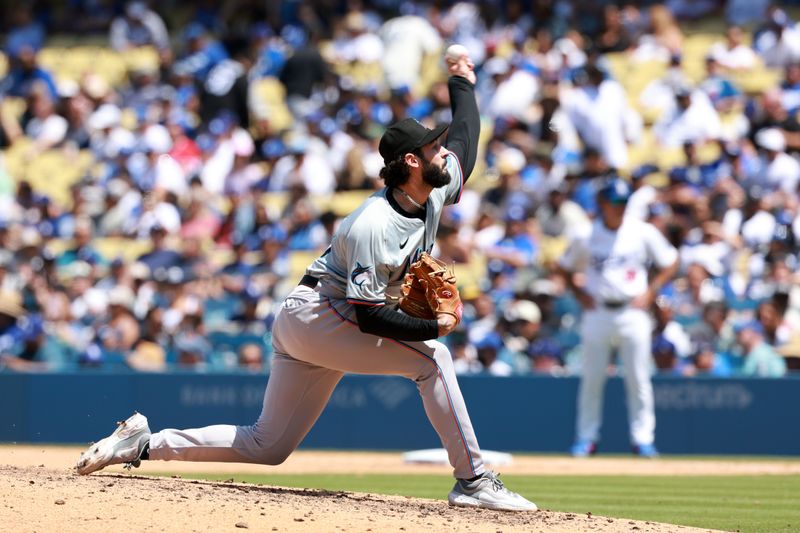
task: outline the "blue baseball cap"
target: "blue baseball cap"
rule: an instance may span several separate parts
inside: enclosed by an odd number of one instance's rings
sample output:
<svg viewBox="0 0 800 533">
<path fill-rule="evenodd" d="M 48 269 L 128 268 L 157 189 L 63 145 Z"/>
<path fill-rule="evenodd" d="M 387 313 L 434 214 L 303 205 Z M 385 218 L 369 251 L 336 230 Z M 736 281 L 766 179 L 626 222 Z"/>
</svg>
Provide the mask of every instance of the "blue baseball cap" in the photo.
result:
<svg viewBox="0 0 800 533">
<path fill-rule="evenodd" d="M 615 205 L 622 205 L 626 204 L 631 195 L 631 189 L 627 182 L 617 177 L 615 177 L 610 179 L 602 185 L 598 192 L 598 197 Z"/>
<path fill-rule="evenodd" d="M 651 217 L 666 216 L 670 214 L 670 209 L 668 205 L 662 202 L 655 202 L 649 205 L 648 212 L 648 216 Z"/>
<path fill-rule="evenodd" d="M 228 111 L 223 111 L 210 121 L 208 128 L 210 134 L 216 137 L 220 136 L 228 132 L 229 129 L 237 124 L 238 120 L 234 114 Z"/>
<path fill-rule="evenodd" d="M 669 354 L 676 355 L 676 351 L 674 343 L 670 341 L 662 335 L 655 338 L 652 344 L 651 348 L 653 355 L 658 355 Z"/>
<path fill-rule="evenodd" d="M 741 155 L 742 151 L 741 147 L 737 143 L 733 142 L 729 142 L 724 145 L 724 153 L 730 157 L 738 157 Z"/>
<path fill-rule="evenodd" d="M 338 130 L 338 125 L 334 119 L 327 117 L 319 121 L 319 127 L 320 131 L 323 135 L 330 136 Z"/>
<path fill-rule="evenodd" d="M 285 145 L 281 139 L 270 139 L 262 144 L 261 151 L 262 155 L 266 158 L 276 158 L 284 155 L 287 149 Z"/>
<path fill-rule="evenodd" d="M 560 345 L 556 340 L 549 338 L 542 338 L 533 342 L 529 347 L 528 354 L 531 358 L 546 357 L 554 358 L 560 361 L 562 360 L 563 351 Z"/>
<path fill-rule="evenodd" d="M 261 295 L 259 289 L 252 284 L 248 283 L 244 289 L 241 294 L 242 300 L 246 303 L 255 303 L 259 301 Z"/>
<path fill-rule="evenodd" d="M 763 336 L 764 331 L 763 326 L 758 320 L 753 319 L 740 322 L 734 325 L 734 333 L 738 334 L 746 330 L 751 330 Z"/>
<path fill-rule="evenodd" d="M 175 347 L 178 352 L 183 352 L 195 354 L 204 358 L 211 354 L 212 348 L 208 341 L 201 337 L 196 335 L 192 335 L 180 334 L 175 340 Z"/>
<path fill-rule="evenodd" d="M 511 205 L 504 214 L 504 222 L 521 222 L 526 220 L 527 216 L 524 207 L 517 205 Z"/>
<path fill-rule="evenodd" d="M 257 39 L 273 37 L 274 33 L 270 27 L 266 24 L 262 22 L 258 22 L 253 24 L 250 28 L 249 34 L 251 39 Z"/>
<path fill-rule="evenodd" d="M 188 40 L 197 39 L 206 33 L 206 29 L 201 23 L 197 22 L 193 22 L 186 26 L 183 32 L 183 39 Z"/>
<path fill-rule="evenodd" d="M 306 32 L 302 27 L 295 25 L 286 25 L 281 31 L 281 37 L 291 48 L 296 49 L 301 47 L 306 44 L 308 36 Z"/>
<path fill-rule="evenodd" d="M 688 173 L 686 167 L 677 166 L 670 169 L 668 175 L 669 179 L 674 182 L 680 183 L 684 183 L 688 182 Z"/>
<path fill-rule="evenodd" d="M 483 337 L 479 339 L 475 342 L 475 349 L 490 349 L 499 350 L 503 345 L 503 341 L 501 336 L 497 332 L 491 331 Z"/>
<path fill-rule="evenodd" d="M 653 164 L 645 164 L 640 166 L 633 170 L 631 174 L 631 180 L 636 181 L 644 178 L 651 174 L 658 172 L 659 168 Z"/>
<path fill-rule="evenodd" d="M 288 235 L 285 229 L 278 225 L 268 225 L 260 228 L 257 233 L 259 240 L 263 242 L 282 242 L 287 239 Z"/>
<path fill-rule="evenodd" d="M 196 143 L 199 149 L 203 152 L 208 152 L 213 150 L 216 146 L 216 140 L 209 134 L 201 134 L 197 136 Z"/>
</svg>

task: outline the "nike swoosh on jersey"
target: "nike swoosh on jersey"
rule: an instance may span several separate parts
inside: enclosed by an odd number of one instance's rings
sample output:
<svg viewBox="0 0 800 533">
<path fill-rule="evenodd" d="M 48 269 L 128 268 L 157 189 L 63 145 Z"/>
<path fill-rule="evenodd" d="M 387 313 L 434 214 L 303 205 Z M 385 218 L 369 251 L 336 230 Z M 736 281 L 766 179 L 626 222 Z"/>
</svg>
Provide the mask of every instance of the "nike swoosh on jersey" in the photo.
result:
<svg viewBox="0 0 800 533">
<path fill-rule="evenodd" d="M 403 249 L 406 245 L 408 242 L 409 238 L 408 236 L 404 242 L 399 245 L 400 249 Z"/>
</svg>

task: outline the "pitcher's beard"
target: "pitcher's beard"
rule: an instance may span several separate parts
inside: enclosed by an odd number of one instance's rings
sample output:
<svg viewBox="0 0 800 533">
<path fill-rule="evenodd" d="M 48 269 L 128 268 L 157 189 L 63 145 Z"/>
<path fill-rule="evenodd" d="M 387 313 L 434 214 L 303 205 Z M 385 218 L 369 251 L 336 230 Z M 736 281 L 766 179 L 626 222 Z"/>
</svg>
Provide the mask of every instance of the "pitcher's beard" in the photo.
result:
<svg viewBox="0 0 800 533">
<path fill-rule="evenodd" d="M 451 180 L 451 177 L 448 171 L 447 171 L 426 161 L 423 163 L 422 178 L 424 182 L 434 188 L 440 188 L 449 184 Z"/>
</svg>

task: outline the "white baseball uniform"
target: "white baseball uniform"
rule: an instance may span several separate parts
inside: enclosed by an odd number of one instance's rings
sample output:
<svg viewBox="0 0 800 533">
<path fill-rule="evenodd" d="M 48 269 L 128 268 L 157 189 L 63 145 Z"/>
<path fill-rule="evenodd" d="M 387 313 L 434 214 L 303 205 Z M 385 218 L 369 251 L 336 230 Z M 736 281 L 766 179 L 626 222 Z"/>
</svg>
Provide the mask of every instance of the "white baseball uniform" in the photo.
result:
<svg viewBox="0 0 800 533">
<path fill-rule="evenodd" d="M 648 285 L 648 267 L 653 264 L 659 268 L 666 268 L 677 260 L 678 252 L 655 227 L 634 217 L 626 216 L 618 230 L 609 230 L 598 217 L 587 234 L 572 241 L 560 261 L 561 267 L 570 272 L 586 272 L 585 289 L 595 301 L 594 309 L 584 311 L 582 319 L 583 365 L 578 403 L 577 440 L 598 442 L 602 419 L 603 389 L 612 348 L 617 346 L 624 369 L 631 444 L 636 445 L 648 445 L 654 442 L 655 420 L 652 385 L 650 380 L 652 320 L 648 312 L 628 305 L 632 299 L 646 292 Z"/>
</svg>

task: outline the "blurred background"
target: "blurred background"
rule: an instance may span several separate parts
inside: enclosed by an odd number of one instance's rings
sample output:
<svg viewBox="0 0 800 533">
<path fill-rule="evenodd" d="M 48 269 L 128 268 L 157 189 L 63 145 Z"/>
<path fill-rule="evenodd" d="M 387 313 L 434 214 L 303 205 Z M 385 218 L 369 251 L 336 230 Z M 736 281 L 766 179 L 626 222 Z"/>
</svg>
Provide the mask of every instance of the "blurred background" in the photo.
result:
<svg viewBox="0 0 800 533">
<path fill-rule="evenodd" d="M 431 125 L 451 118 L 441 51 L 452 42 L 467 46 L 476 65 L 482 126 L 479 162 L 460 203 L 445 211 L 434 254 L 455 266 L 466 307 L 462 327 L 446 338 L 461 374 L 570 376 L 580 373 L 579 306 L 552 268 L 571 236 L 596 216 L 595 189 L 599 178 L 616 171 L 634 184 L 627 214 L 652 222 L 680 251 L 681 273 L 659 296 L 654 307 L 653 372 L 677 376 L 780 376 L 800 368 L 800 293 L 798 286 L 800 151 L 800 2 L 769 3 L 761 0 L 632 2 L 570 0 L 461 2 L 341 1 L 118 2 L 109 0 L 2 2 L 0 77 L 0 371 L 46 372 L 85 369 L 119 371 L 268 372 L 270 328 L 276 306 L 299 280 L 306 266 L 326 247 L 339 220 L 382 185 L 377 141 L 388 124 L 409 116 Z M 747 366 L 748 356 L 768 363 Z"/>
</svg>

